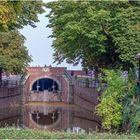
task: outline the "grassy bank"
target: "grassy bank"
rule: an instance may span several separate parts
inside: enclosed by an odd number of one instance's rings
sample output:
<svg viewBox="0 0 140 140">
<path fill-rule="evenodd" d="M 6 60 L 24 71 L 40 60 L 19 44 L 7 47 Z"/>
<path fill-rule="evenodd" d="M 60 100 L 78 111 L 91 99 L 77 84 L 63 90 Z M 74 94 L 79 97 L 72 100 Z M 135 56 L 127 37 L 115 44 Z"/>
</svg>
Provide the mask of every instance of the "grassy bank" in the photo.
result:
<svg viewBox="0 0 140 140">
<path fill-rule="evenodd" d="M 73 133 L 57 132 L 47 132 L 43 131 L 27 130 L 18 130 L 11 128 L 1 128 L 0 131 L 0 139 L 42 139 L 40 138 L 47 139 L 139 139 L 140 137 L 136 135 L 128 135 L 122 134 L 122 135 L 107 133 L 88 133 L 90 134 L 82 133 Z"/>
</svg>

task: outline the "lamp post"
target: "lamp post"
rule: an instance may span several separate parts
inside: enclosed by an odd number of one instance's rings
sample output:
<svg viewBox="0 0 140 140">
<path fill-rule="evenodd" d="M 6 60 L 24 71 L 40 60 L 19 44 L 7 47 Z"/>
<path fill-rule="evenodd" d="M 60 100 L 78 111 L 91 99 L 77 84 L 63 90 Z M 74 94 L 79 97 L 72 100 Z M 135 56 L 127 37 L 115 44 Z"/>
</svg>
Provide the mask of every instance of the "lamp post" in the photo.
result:
<svg viewBox="0 0 140 140">
<path fill-rule="evenodd" d="M 137 82 L 139 86 L 140 84 L 140 54 L 139 52 L 136 56 L 137 59 L 139 64 L 138 71 L 138 81 Z"/>
</svg>

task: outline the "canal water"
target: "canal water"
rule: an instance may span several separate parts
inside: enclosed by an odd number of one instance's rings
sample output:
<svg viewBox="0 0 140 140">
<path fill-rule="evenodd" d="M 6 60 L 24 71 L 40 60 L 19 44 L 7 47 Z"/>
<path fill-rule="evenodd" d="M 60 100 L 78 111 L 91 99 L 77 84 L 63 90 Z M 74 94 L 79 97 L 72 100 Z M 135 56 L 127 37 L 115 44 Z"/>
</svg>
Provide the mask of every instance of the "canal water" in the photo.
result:
<svg viewBox="0 0 140 140">
<path fill-rule="evenodd" d="M 32 129 L 36 130 L 55 131 L 60 131 L 62 130 L 68 132 L 82 132 L 97 131 L 101 131 L 101 125 L 100 118 L 95 115 L 94 113 L 75 105 L 71 105 L 62 103 L 55 103 L 53 104 L 49 104 L 45 105 L 39 104 L 31 104 L 23 106 L 18 106 L 7 108 L 1 108 L 0 111 L 0 127 L 15 127 L 18 129 Z"/>
</svg>

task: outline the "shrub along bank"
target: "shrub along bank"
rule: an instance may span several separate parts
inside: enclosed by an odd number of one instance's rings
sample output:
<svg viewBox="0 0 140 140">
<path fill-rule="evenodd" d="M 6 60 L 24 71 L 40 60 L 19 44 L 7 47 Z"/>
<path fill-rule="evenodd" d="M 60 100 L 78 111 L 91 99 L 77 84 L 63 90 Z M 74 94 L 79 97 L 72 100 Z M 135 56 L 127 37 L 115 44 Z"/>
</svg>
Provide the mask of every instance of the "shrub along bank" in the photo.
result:
<svg viewBox="0 0 140 140">
<path fill-rule="evenodd" d="M 120 134 L 114 133 L 116 134 L 106 133 L 98 133 L 94 132 L 90 133 L 71 133 L 69 132 L 67 133 L 63 131 L 64 132 L 51 132 L 45 131 L 29 130 L 21 130 L 23 129 L 19 130 L 14 128 L 1 128 L 0 131 L 0 139 L 139 139 L 140 137 L 139 135 L 131 134 L 132 135 L 128 134 Z"/>
</svg>

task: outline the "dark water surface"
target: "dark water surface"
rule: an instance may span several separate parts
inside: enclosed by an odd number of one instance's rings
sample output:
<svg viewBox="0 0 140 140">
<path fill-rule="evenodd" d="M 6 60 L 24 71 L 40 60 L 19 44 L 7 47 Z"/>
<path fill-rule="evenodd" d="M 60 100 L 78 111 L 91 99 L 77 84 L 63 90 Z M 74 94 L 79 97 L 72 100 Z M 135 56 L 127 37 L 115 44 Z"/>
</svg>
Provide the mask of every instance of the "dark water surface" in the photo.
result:
<svg viewBox="0 0 140 140">
<path fill-rule="evenodd" d="M 87 132 L 91 130 L 95 131 L 96 130 L 101 130 L 101 124 L 100 120 L 94 113 L 74 105 L 62 105 L 58 104 L 60 105 L 52 105 L 54 106 L 48 105 L 27 105 L 23 107 L 18 107 L 6 108 L 0 109 L 0 127 L 14 126 L 14 127 L 18 128 L 20 127 L 25 129 L 27 128 L 39 130 L 62 131 L 60 130 L 63 130 L 69 132 L 69 131 L 76 132 Z"/>
</svg>

